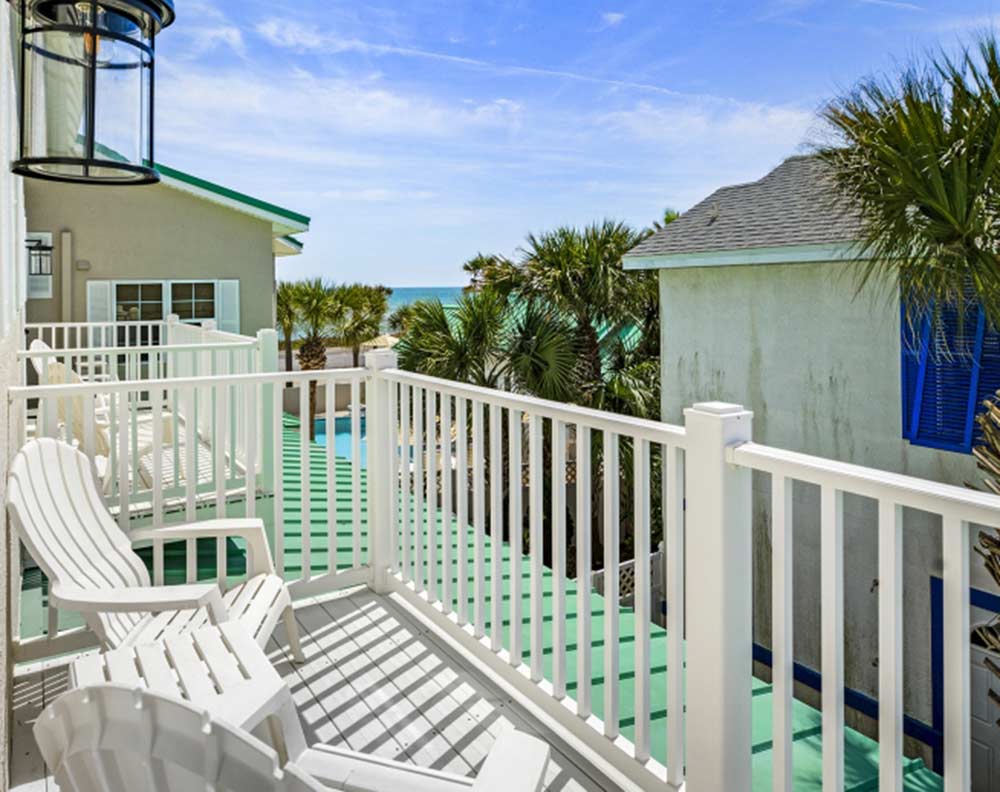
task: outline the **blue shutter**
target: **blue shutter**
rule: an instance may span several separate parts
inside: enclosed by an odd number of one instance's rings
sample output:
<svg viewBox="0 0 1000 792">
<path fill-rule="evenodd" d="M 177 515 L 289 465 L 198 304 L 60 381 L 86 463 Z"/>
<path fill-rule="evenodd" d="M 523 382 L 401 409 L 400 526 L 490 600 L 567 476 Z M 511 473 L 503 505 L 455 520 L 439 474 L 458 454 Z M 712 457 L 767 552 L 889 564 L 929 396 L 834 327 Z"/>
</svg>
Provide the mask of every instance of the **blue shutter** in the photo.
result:
<svg viewBox="0 0 1000 792">
<path fill-rule="evenodd" d="M 902 338 L 902 386 L 904 425 L 903 436 L 914 444 L 964 453 L 971 452 L 974 432 L 974 416 L 982 399 L 1000 385 L 1000 341 L 993 332 L 987 341 L 984 313 L 968 311 L 960 328 L 957 311 L 950 309 L 942 312 L 931 327 L 930 317 L 922 323 L 919 344 L 913 344 L 914 331 L 904 319 Z M 984 377 L 984 361 L 989 371 Z"/>
</svg>

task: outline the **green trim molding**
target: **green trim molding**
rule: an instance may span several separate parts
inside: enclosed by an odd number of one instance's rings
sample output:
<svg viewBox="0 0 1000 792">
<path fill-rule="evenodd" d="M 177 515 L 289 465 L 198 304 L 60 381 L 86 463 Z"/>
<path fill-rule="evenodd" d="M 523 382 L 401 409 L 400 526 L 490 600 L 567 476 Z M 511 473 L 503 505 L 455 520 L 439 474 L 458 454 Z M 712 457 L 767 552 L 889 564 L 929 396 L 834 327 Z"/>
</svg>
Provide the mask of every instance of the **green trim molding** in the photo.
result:
<svg viewBox="0 0 1000 792">
<path fill-rule="evenodd" d="M 283 234 L 307 231 L 311 221 L 310 217 L 245 194 L 176 169 L 157 163 L 155 167 L 167 185 L 197 193 L 208 193 L 222 199 L 222 203 L 239 204 L 256 211 L 251 213 L 261 215 L 268 215 L 276 227 L 275 232 Z"/>
<path fill-rule="evenodd" d="M 775 247 L 739 249 L 672 254 L 623 257 L 623 268 L 628 270 L 674 269 L 699 267 L 753 265 L 853 261 L 867 258 L 854 241 L 830 244 L 792 245 Z"/>
</svg>

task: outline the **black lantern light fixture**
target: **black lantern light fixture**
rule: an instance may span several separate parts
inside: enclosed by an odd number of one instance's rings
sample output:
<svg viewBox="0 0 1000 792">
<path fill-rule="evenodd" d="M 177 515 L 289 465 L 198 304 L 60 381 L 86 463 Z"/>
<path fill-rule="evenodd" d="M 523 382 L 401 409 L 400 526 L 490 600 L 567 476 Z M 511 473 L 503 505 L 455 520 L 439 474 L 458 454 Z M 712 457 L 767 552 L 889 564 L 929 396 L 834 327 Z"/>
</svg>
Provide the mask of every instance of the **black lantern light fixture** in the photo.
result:
<svg viewBox="0 0 1000 792">
<path fill-rule="evenodd" d="M 68 182 L 111 184 L 149 184 L 160 180 L 153 164 L 154 47 L 156 34 L 174 21 L 173 0 L 20 0 L 21 30 L 19 158 L 12 164 L 12 170 L 25 176 Z"/>
</svg>

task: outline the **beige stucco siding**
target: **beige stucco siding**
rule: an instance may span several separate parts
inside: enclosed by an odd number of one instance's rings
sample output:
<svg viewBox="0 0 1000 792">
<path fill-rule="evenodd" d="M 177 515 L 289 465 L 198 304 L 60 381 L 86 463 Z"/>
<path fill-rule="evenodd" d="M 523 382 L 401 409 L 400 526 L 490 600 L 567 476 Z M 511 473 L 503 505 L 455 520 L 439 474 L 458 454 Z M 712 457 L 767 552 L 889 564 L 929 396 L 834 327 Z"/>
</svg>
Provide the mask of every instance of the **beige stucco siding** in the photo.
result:
<svg viewBox="0 0 1000 792">
<path fill-rule="evenodd" d="M 901 436 L 899 303 L 896 289 L 870 287 L 857 294 L 856 263 L 805 264 L 736 266 L 659 270 L 662 328 L 662 415 L 667 422 L 682 423 L 683 408 L 699 401 L 718 400 L 741 403 L 754 411 L 753 435 L 756 442 L 960 485 L 977 477 L 972 457 L 910 445 Z M 846 684 L 876 698 L 877 694 L 877 507 L 873 501 L 851 496 L 845 499 Z M 905 693 L 907 712 L 927 722 L 931 721 L 930 576 L 941 574 L 941 537 L 938 519 L 907 511 L 904 545 Z M 795 657 L 810 667 L 820 670 L 819 587 L 821 571 L 818 487 L 794 485 Z M 755 641 L 770 646 L 770 480 L 762 474 L 754 477 L 754 597 Z M 972 560 L 972 585 L 991 590 L 995 588 L 979 564 Z M 855 724 L 870 731 L 870 726 L 857 717 Z"/>
<path fill-rule="evenodd" d="M 28 321 L 86 321 L 86 280 L 91 279 L 240 279 L 240 332 L 252 336 L 258 329 L 274 327 L 274 272 L 271 224 L 161 184 L 147 187 L 113 187 L 70 185 L 31 181 L 26 183 L 28 224 L 30 231 L 51 231 L 55 239 L 53 297 L 49 300 L 31 300 L 28 304 Z M 62 231 L 72 232 L 72 262 L 89 261 L 90 270 L 72 269 L 72 317 L 61 316 L 62 286 L 59 273 L 63 254 L 61 239 Z"/>
</svg>

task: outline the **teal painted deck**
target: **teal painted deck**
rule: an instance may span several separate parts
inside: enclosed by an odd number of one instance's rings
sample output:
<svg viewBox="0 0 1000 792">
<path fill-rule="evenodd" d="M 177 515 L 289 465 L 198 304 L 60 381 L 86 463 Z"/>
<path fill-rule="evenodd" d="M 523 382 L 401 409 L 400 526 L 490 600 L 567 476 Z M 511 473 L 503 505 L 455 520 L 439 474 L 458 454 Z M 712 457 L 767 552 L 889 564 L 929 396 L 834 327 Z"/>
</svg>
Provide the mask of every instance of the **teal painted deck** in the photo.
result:
<svg viewBox="0 0 1000 792">
<path fill-rule="evenodd" d="M 298 423 L 289 417 L 285 424 L 284 463 L 284 545 L 286 575 L 290 579 L 300 578 L 302 561 L 301 465 Z M 821 790 L 821 716 L 817 710 L 796 700 L 793 705 L 794 740 L 793 761 L 796 790 Z M 328 571 L 328 495 L 325 448 L 313 444 L 310 455 L 311 565 L 314 576 Z M 651 625 L 651 746 L 653 757 L 666 765 L 666 631 L 655 625 Z M 771 685 L 753 679 L 753 790 L 771 790 Z M 845 789 L 854 792 L 877 789 L 878 743 L 849 728 L 845 734 Z M 630 608 L 620 609 L 619 688 L 622 733 L 631 740 L 634 735 L 634 614 Z M 351 462 L 337 459 L 334 495 L 337 515 L 335 541 L 337 568 L 344 569 L 352 567 Z M 604 599 L 594 592 L 589 596 L 591 612 L 591 683 L 594 714 L 603 717 L 605 678 L 604 659 Z M 577 596 L 574 581 L 567 581 L 566 677 L 569 698 L 577 691 Z M 36 578 L 22 609 L 22 636 L 43 633 L 44 584 Z M 473 545 L 471 528 L 452 522 L 448 537 L 453 557 L 452 593 L 457 596 L 457 562 L 460 541 L 466 544 L 469 562 L 469 611 L 471 617 L 474 594 L 472 574 Z M 944 788 L 941 779 L 918 760 L 906 760 L 905 790 L 927 792 Z M 544 675 L 552 680 L 552 574 L 546 568 L 543 581 L 544 641 Z M 509 593 L 512 570 L 508 544 L 502 543 L 503 604 L 502 611 L 504 646 L 509 647 L 512 606 Z M 521 601 L 523 657 L 527 660 L 530 645 L 529 608 L 530 560 L 525 556 L 520 569 L 523 596 Z M 212 578 L 215 573 L 214 541 L 199 548 L 199 577 Z M 487 634 L 491 630 L 489 593 L 491 569 L 490 539 L 486 536 L 484 560 L 486 579 L 483 585 Z M 184 565 L 184 546 L 176 546 L 168 556 L 168 580 L 182 580 Z M 257 513 L 273 532 L 273 499 L 263 498 L 257 500 Z M 367 561 L 365 474 L 362 470 L 362 562 Z M 435 514 L 436 552 L 440 571 L 444 542 L 439 512 Z M 237 546 L 230 544 L 230 575 L 241 572 L 242 556 Z M 232 503 L 230 513 L 243 517 L 245 504 Z M 74 615 L 63 615 L 60 624 L 69 627 L 75 620 Z M 425 537 L 424 559 L 428 548 Z"/>
</svg>

